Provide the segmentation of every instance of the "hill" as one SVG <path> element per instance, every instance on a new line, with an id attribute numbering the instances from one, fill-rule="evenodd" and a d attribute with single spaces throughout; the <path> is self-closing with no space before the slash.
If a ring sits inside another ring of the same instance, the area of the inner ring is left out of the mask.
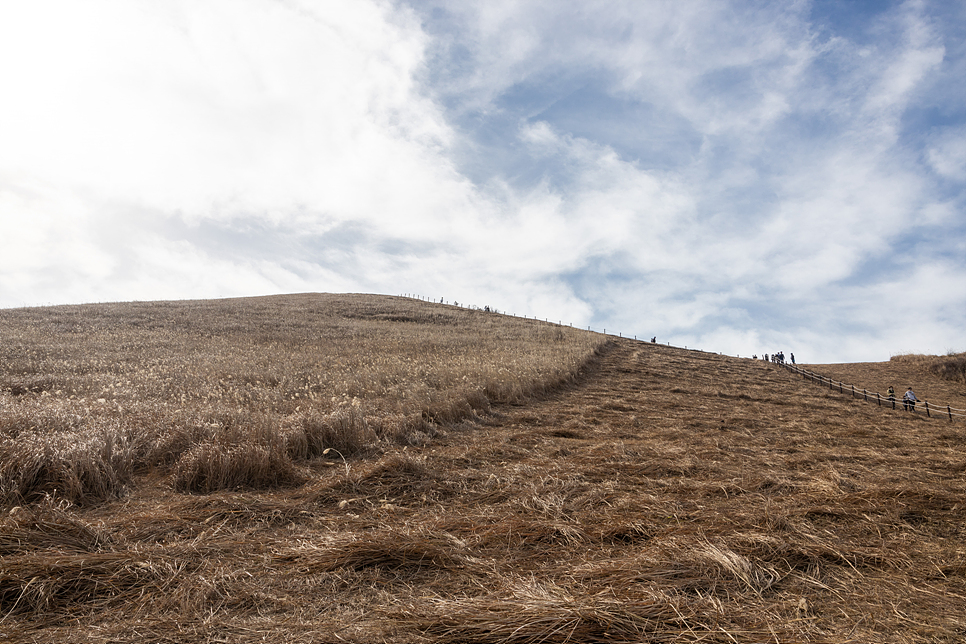
<path id="1" fill-rule="evenodd" d="M 428 439 L 442 422 L 452 424 L 486 409 L 490 403 L 517 402 L 574 378 L 605 339 L 589 332 L 491 314 L 475 309 L 429 304 L 404 298 L 309 294 L 194 302 L 159 302 L 19 309 L 0 312 L 4 340 L 0 352 L 0 416 L 0 460 L 0 502 L 21 503 L 52 493 L 73 503 L 88 504 L 117 496 L 139 471 L 160 470 L 171 473 L 179 491 L 207 492 L 244 484 L 259 487 L 297 483 L 302 477 L 295 463 L 331 450 L 343 457 L 372 450 L 383 444 L 417 444 Z"/>
<path id="2" fill-rule="evenodd" d="M 963 424 L 893 412 L 816 386 L 769 363 L 598 336 L 569 357 L 577 366 L 570 376 L 531 377 L 540 384 L 447 421 L 423 418 L 423 437 L 404 432 L 342 458 L 332 452 L 293 460 L 297 480 L 196 492 L 179 490 L 174 464 L 135 469 L 122 489 L 79 505 L 67 505 L 59 489 L 8 511 L 0 526 L 2 632 L 9 641 L 318 642 L 955 642 L 966 638 L 966 549 L 964 543 L 966 472 Z M 49 432 L 70 432 L 69 418 L 52 427 L 43 406 L 55 395 L 26 386 L 15 396 L 13 386 L 48 376 L 6 371 L 8 392 L 2 399 L 7 443 L 14 413 Z M 494 334 L 521 325 L 509 338 L 546 346 L 563 342 L 550 325 L 488 315 Z M 273 335 L 250 344 L 212 343 L 214 355 L 244 354 L 254 376 L 279 367 L 256 348 Z M 255 401 L 248 413 L 275 400 L 273 413 L 297 416 L 305 411 L 281 398 Z M 62 374 L 91 375 L 94 358 L 83 364 L 62 363 Z M 400 319 L 383 321 L 404 336 L 424 324 Z M 398 302 L 420 317 L 440 312 L 438 305 Z M 307 321 L 290 310 L 286 325 L 301 329 Z M 873 382 L 874 376 L 853 365 L 855 380 Z M 339 313 L 350 317 L 361 298 Z"/>

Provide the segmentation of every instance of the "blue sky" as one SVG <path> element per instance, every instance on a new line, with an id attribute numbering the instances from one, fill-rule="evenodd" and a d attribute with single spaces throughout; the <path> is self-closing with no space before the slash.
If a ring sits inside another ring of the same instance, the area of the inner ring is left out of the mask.
<path id="1" fill-rule="evenodd" d="M 0 3 L 0 298 L 0 306 L 222 297 L 295 292 L 414 293 L 732 354 L 795 352 L 800 362 L 875 361 L 903 352 L 941 353 L 966 347 L 966 4 L 946 2 L 511 1 L 227 0 L 38 0 Z"/>

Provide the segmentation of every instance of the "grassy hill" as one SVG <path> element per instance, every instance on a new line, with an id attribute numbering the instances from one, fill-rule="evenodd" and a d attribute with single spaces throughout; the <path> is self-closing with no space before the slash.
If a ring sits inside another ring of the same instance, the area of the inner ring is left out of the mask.
<path id="1" fill-rule="evenodd" d="M 109 642 L 958 642 L 966 638 L 966 425 L 884 409 L 819 387 L 768 363 L 611 338 L 551 325 L 397 298 L 306 295 L 209 302 L 132 304 L 1 311 L 0 424 L 4 518 L 0 520 L 0 635 L 9 641 Z M 897 359 L 887 377 L 870 365 L 841 365 L 841 377 L 872 389 L 882 376 L 927 398 L 941 387 L 955 407 L 963 387 Z"/>
<path id="2" fill-rule="evenodd" d="M 299 483 L 304 477 L 296 465 L 329 449 L 344 457 L 389 445 L 424 443 L 440 426 L 475 417 L 491 404 L 520 401 L 574 378 L 605 340 L 599 335 L 554 325 L 540 324 L 474 310 L 391 297 L 307 295 L 194 302 L 165 302 L 19 309 L 1 312 L 0 379 L 0 435 L 10 438 L 0 446 L 0 501 L 21 504 L 52 493 L 73 503 L 87 504 L 118 496 L 140 471 L 165 471 L 180 491 L 206 492 L 243 485 L 259 487 Z"/>

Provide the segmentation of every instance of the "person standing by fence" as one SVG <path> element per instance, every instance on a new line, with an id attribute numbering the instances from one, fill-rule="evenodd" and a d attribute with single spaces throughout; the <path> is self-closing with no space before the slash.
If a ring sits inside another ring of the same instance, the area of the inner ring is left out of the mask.
<path id="1" fill-rule="evenodd" d="M 903 402 L 905 410 L 908 411 L 915 412 L 915 405 L 918 400 L 912 389 L 911 385 L 905 393 L 903 397 Z"/>
<path id="2" fill-rule="evenodd" d="M 892 409 L 895 409 L 895 392 L 894 387 L 890 385 L 887 391 L 888 401 L 891 403 Z"/>

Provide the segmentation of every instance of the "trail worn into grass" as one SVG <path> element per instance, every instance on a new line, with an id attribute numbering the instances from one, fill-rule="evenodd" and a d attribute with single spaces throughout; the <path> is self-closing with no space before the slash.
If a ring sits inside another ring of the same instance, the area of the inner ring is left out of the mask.
<path id="1" fill-rule="evenodd" d="M 1 631 L 7 641 L 110 642 L 734 642 L 959 642 L 966 639 L 966 426 L 893 412 L 822 390 L 771 364 L 615 339 L 580 381 L 530 404 L 497 407 L 488 416 L 448 429 L 425 447 L 391 450 L 376 457 L 314 462 L 312 483 L 272 492 L 235 491 L 193 496 L 174 493 L 164 481 L 142 480 L 125 499 L 84 510 L 41 507 L 16 511 L 3 520 L 0 581 Z"/>

